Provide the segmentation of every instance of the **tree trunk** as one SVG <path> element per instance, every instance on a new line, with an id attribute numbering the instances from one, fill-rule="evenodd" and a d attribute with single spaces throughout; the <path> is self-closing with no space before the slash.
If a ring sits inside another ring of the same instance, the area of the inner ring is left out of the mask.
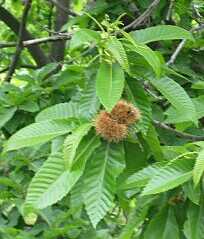
<path id="1" fill-rule="evenodd" d="M 59 6 L 56 5 L 56 13 L 54 27 L 55 32 L 56 32 L 60 31 L 64 24 L 66 24 L 68 20 L 68 14 L 66 10 L 70 9 L 69 8 L 69 0 L 58 0 Z M 58 41 L 60 42 L 55 42 L 52 44 L 51 55 L 51 59 L 52 61 L 56 61 L 58 62 L 63 60 L 64 58 L 65 47 L 66 41 Z M 62 9 L 62 5 L 63 6 L 65 10 Z"/>

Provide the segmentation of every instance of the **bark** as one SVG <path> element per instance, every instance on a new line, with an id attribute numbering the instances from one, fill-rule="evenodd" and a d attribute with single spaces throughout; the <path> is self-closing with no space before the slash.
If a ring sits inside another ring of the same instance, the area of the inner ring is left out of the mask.
<path id="1" fill-rule="evenodd" d="M 66 24 L 68 20 L 69 15 L 68 15 L 67 11 L 64 11 L 61 6 L 68 10 L 69 8 L 69 0 L 58 0 L 59 6 L 56 5 L 56 13 L 54 26 L 54 30 L 55 32 L 59 32 L 61 30 L 62 26 Z M 65 47 L 66 41 L 58 41 L 60 42 L 55 42 L 52 44 L 51 55 L 51 59 L 52 61 L 56 61 L 58 62 L 63 60 L 64 58 Z"/>
<path id="2" fill-rule="evenodd" d="M 21 53 L 23 49 L 23 43 L 22 45 L 23 39 L 23 34 L 25 30 L 27 21 L 28 14 L 32 4 L 32 0 L 27 0 L 26 2 L 25 0 L 25 5 L 22 16 L 22 19 L 20 23 L 19 31 L 18 36 L 18 41 L 16 45 L 16 51 L 12 59 L 7 75 L 5 79 L 6 81 L 10 81 L 11 80 L 12 76 L 15 72 L 15 70 L 17 66 L 18 62 L 20 58 Z"/>
<path id="3" fill-rule="evenodd" d="M 19 32 L 20 23 L 19 22 L 11 13 L 1 6 L 0 7 L 0 20 L 4 22 L 17 36 Z M 30 53 L 38 66 L 42 66 L 48 63 L 49 61 L 48 59 L 43 52 L 41 48 L 37 45 L 32 45 L 27 47 Z M 23 33 L 23 35 L 22 39 L 25 40 L 30 40 L 35 38 L 25 29 Z"/>

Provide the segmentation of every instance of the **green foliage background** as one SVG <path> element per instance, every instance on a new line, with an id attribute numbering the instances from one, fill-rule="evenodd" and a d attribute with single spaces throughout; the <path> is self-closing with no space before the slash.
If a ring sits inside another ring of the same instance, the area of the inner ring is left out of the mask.
<path id="1" fill-rule="evenodd" d="M 156 7 L 137 28 L 127 26 L 149 8 L 152 1 L 148 0 L 111 1 L 107 0 L 87 1 L 70 0 L 69 11 L 78 16 L 69 16 L 67 23 L 62 26 L 60 32 L 55 32 L 56 7 L 48 1 L 33 0 L 25 28 L 37 39 L 47 37 L 66 36 L 67 32 L 71 35 L 65 46 L 63 58 L 59 61 L 51 54 L 54 45 L 62 41 L 46 42 L 39 44 L 48 61 L 45 65 L 39 66 L 27 49 L 24 47 L 11 80 L 5 80 L 12 58 L 15 54 L 15 47 L 3 47 L 4 43 L 16 42 L 18 38 L 5 22 L 0 21 L 0 238 L 5 239 L 60 239 L 64 238 L 77 239 L 200 239 L 204 238 L 204 203 L 203 199 L 204 145 L 204 37 L 204 4 L 202 0 L 159 1 Z M 109 143 L 96 135 L 93 123 L 97 113 L 102 109 L 110 111 L 121 97 L 131 102 L 140 109 L 142 116 L 141 120 L 130 128 L 128 136 L 124 141 L 117 143 Z M 24 7 L 23 1 L 7 0 L 0 3 L 0 20 L 2 16 L 2 8 L 6 9 L 20 21 Z M 171 62 L 173 56 L 180 42 L 185 43 L 176 58 Z"/>

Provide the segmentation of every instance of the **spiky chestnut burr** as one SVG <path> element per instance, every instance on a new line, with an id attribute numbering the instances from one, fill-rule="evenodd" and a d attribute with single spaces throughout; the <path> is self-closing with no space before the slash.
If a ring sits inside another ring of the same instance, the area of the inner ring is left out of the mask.
<path id="1" fill-rule="evenodd" d="M 135 123 L 133 122 L 137 122 L 140 119 L 141 115 L 139 109 L 134 106 L 133 104 L 129 103 L 124 100 L 120 100 L 115 106 L 112 110 L 110 114 L 111 114 L 111 118 L 117 121 L 118 123 L 123 124 L 129 125 Z"/>
<path id="2" fill-rule="evenodd" d="M 95 120 L 95 128 L 98 135 L 99 135 L 106 140 L 110 142 L 118 142 L 122 140 L 127 136 L 128 132 L 128 128 L 125 124 L 121 124 L 117 122 L 117 120 L 111 118 L 111 114 L 105 111 L 101 111 L 98 115 Z"/>

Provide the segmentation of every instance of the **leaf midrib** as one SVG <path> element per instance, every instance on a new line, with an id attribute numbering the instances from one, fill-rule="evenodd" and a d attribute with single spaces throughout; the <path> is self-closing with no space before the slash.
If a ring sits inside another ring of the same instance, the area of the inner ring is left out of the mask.
<path id="1" fill-rule="evenodd" d="M 110 80 L 110 85 L 108 95 L 109 106 L 111 104 L 111 100 L 109 99 L 111 99 L 111 95 L 113 86 L 112 83 L 113 85 L 113 78 L 112 80 L 113 76 L 113 71 L 112 73 L 113 69 L 112 62 L 110 65 L 110 78 L 109 82 Z"/>

